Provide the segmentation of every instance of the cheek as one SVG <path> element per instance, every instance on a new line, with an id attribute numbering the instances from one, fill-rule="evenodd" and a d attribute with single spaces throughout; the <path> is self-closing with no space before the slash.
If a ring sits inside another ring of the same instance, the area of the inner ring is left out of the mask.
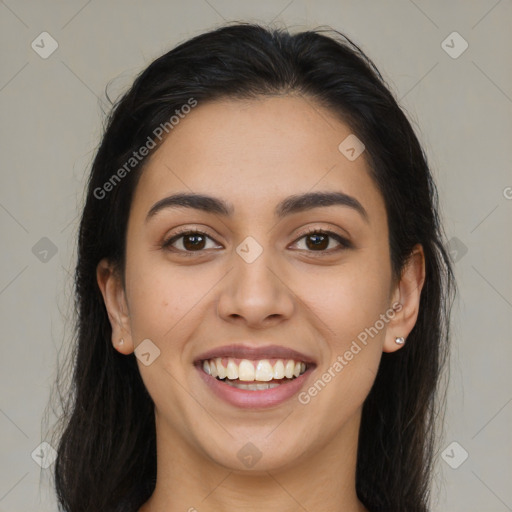
<path id="1" fill-rule="evenodd" d="M 162 350 L 174 341 L 181 339 L 187 335 L 183 330 L 193 320 L 194 310 L 200 310 L 201 299 L 205 296 L 214 283 L 210 284 L 208 279 L 200 274 L 191 267 L 185 268 L 174 268 L 167 262 L 142 261 L 142 257 L 138 263 L 134 258 L 131 265 L 127 264 L 127 281 L 129 292 L 130 313 L 132 333 L 135 337 L 135 343 L 145 338 L 153 339 Z"/>
<path id="2" fill-rule="evenodd" d="M 189 348 L 187 343 L 204 316 L 201 299 L 205 296 L 215 281 L 204 276 L 201 280 L 197 271 L 172 268 L 168 262 L 157 262 L 133 258 L 126 268 L 126 277 L 129 294 L 131 330 L 136 347 L 143 340 L 149 339 L 157 346 L 160 352 L 153 362 L 147 366 L 137 359 L 139 371 L 146 388 L 159 410 L 164 411 L 168 421 L 178 427 L 186 416 L 185 412 L 190 406 L 190 397 L 188 393 L 183 393 L 190 362 Z M 174 400 L 168 400 L 171 393 Z"/>
<path id="3" fill-rule="evenodd" d="M 322 361 L 315 378 L 302 397 L 302 403 L 310 403 L 315 409 L 315 415 L 336 418 L 331 424 L 333 436 L 339 427 L 361 407 L 373 384 L 382 355 L 382 346 L 387 324 L 380 319 L 388 310 L 388 282 L 386 273 L 377 267 L 370 268 L 364 264 L 359 267 L 346 265 L 336 276 L 326 276 L 320 279 L 310 279 L 302 285 L 301 296 L 309 298 L 306 305 L 316 313 L 312 317 L 315 324 L 321 328 L 324 338 L 321 342 L 326 356 Z"/>
<path id="4" fill-rule="evenodd" d="M 292 288 L 307 306 L 306 313 L 308 309 L 312 310 L 324 326 L 326 335 L 331 341 L 331 348 L 344 351 L 344 347 L 359 335 L 365 329 L 373 325 L 388 308 L 389 280 L 388 270 L 375 262 L 354 259 L 338 267 L 324 268 L 315 272 L 300 272 L 300 277 Z"/>

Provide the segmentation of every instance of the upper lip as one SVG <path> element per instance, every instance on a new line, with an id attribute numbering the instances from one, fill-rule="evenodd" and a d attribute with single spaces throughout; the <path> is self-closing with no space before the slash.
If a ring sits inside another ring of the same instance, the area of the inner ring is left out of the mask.
<path id="1" fill-rule="evenodd" d="M 195 363 L 202 361 L 212 359 L 219 357 L 226 357 L 257 360 L 274 358 L 285 359 L 292 359 L 296 361 L 301 361 L 307 363 L 316 364 L 313 358 L 298 351 L 297 350 L 277 345 L 269 345 L 256 347 L 245 344 L 232 344 L 215 348 L 203 353 L 196 358 Z"/>

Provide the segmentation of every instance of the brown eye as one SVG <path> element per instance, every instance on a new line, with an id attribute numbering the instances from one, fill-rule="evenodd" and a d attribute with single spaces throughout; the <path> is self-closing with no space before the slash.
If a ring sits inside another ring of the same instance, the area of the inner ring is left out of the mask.
<path id="1" fill-rule="evenodd" d="M 312 234 L 306 236 L 306 244 L 308 248 L 313 249 L 327 249 L 329 244 L 329 236 L 321 234 Z"/>
<path id="2" fill-rule="evenodd" d="M 174 235 L 169 239 L 162 243 L 162 248 L 172 252 L 181 253 L 186 256 L 190 256 L 194 253 L 199 253 L 208 248 L 218 248 L 222 246 L 206 247 L 208 240 L 214 241 L 209 235 L 201 231 L 195 230 L 187 230 Z M 296 242 L 305 238 L 306 252 L 328 253 L 327 254 L 352 247 L 350 242 L 336 233 L 317 229 L 313 229 L 300 237 Z M 338 242 L 338 248 L 329 248 L 331 244 L 331 240 Z"/>
<path id="3" fill-rule="evenodd" d="M 187 253 L 199 252 L 207 248 L 205 246 L 207 239 L 214 240 L 203 232 L 195 230 L 188 230 L 175 235 L 163 242 L 162 247 L 163 248 L 173 251 Z M 175 242 L 181 242 L 181 247 L 174 247 Z"/>
<path id="4" fill-rule="evenodd" d="M 182 236 L 183 240 L 183 245 L 187 250 L 202 249 L 204 248 L 205 241 L 205 237 L 200 234 L 190 234 Z"/>
<path id="5" fill-rule="evenodd" d="M 330 253 L 338 250 L 342 250 L 351 247 L 351 243 L 347 240 L 336 233 L 329 231 L 314 229 L 301 236 L 297 241 L 304 239 L 306 247 L 309 252 L 326 252 Z M 335 248 L 332 250 L 327 250 L 330 244 L 331 239 L 336 240 L 341 247 Z"/>

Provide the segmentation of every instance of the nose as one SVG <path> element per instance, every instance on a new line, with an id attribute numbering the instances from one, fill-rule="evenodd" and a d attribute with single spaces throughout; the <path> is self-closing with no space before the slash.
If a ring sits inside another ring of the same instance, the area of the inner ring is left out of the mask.
<path id="1" fill-rule="evenodd" d="M 254 328 L 264 328 L 291 318 L 295 309 L 295 303 L 293 291 L 287 286 L 285 274 L 273 258 L 270 250 L 265 249 L 255 260 L 245 259 L 233 250 L 232 266 L 221 289 L 217 307 L 219 317 L 229 322 L 239 323 Z"/>

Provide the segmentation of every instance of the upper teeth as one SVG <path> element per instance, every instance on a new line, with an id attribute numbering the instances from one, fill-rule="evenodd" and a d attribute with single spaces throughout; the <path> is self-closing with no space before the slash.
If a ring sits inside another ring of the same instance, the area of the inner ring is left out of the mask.
<path id="1" fill-rule="evenodd" d="M 221 357 L 210 360 L 203 361 L 203 370 L 213 377 L 217 377 L 221 379 L 227 378 L 231 380 L 238 379 L 242 381 L 269 381 L 273 379 L 279 379 L 297 377 L 306 371 L 306 363 L 292 360 L 276 360 L 273 366 L 268 359 L 254 361 L 246 359 L 242 359 L 238 365 L 233 358 L 227 358 L 227 366 L 224 366 Z"/>

